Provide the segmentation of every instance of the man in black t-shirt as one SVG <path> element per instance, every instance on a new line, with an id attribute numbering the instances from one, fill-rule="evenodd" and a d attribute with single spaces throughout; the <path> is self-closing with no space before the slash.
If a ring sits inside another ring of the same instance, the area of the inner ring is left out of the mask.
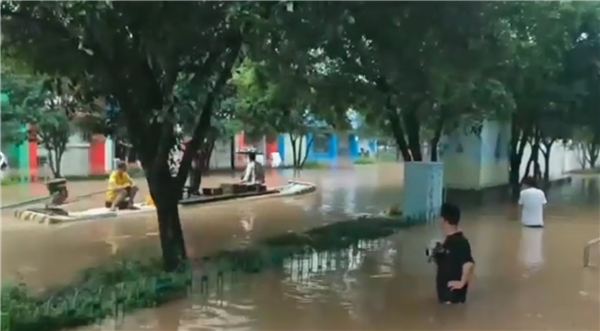
<path id="1" fill-rule="evenodd" d="M 458 227 L 460 220 L 460 210 L 457 206 L 446 203 L 441 207 L 441 224 L 442 230 L 446 237 L 442 245 L 442 249 L 433 257 L 437 265 L 436 287 L 439 302 L 448 304 L 459 303 L 465 303 L 468 289 L 468 284 L 474 269 L 474 260 L 471 254 L 471 250 L 469 242 Z"/>

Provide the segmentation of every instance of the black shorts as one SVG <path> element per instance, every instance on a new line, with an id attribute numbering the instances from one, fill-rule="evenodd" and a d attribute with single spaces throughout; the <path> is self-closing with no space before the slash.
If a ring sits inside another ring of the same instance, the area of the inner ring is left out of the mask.
<path id="1" fill-rule="evenodd" d="M 128 209 L 129 205 L 129 199 L 126 199 L 122 201 L 116 206 L 118 210 Z M 111 208 L 112 206 L 112 202 L 108 201 L 105 201 L 105 207 L 107 208 Z"/>
<path id="2" fill-rule="evenodd" d="M 437 284 L 437 295 L 439 303 L 450 303 L 454 304 L 465 303 L 467 295 L 468 289 L 468 285 L 459 290 L 452 290 L 447 286 L 447 282 L 441 282 Z"/>

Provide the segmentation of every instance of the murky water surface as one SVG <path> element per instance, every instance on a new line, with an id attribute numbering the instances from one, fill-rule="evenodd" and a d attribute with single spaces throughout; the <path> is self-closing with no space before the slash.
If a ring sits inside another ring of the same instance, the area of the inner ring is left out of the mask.
<path id="1" fill-rule="evenodd" d="M 80 330 L 362 330 L 433 330 L 437 329 L 478 330 L 599 330 L 600 292 L 598 267 L 583 268 L 582 253 L 586 242 L 600 235 L 599 186 L 597 181 L 576 179 L 572 184 L 550 194 L 545 229 L 524 229 L 519 225 L 515 207 L 503 204 L 464 211 L 463 228 L 471 242 L 477 263 L 475 279 L 471 287 L 467 304 L 462 306 L 438 306 L 433 288 L 434 268 L 423 256 L 424 246 L 439 234 L 435 225 L 406 230 L 366 248 L 348 253 L 350 258 L 336 261 L 320 270 L 317 265 L 309 275 L 307 266 L 290 265 L 279 271 L 266 271 L 255 275 L 243 276 L 236 282 L 225 282 L 225 288 L 211 291 L 209 295 L 194 294 L 190 298 L 151 310 L 141 311 L 118 321 L 107 321 L 101 325 L 86 327 Z M 354 170 L 324 170 L 303 172 L 301 178 L 318 184 L 319 192 L 307 196 L 246 202 L 226 202 L 212 206 L 181 209 L 189 255 L 198 257 L 218 248 L 232 247 L 291 230 L 299 230 L 345 219 L 354 213 L 376 212 L 401 201 L 402 181 L 400 165 L 358 167 Z M 116 256 L 148 257 L 159 255 L 156 221 L 153 215 L 72 224 L 46 228 L 35 225 L 24 225 L 10 219 L 9 213 L 3 213 L 2 277 L 20 277 L 33 286 L 45 286 L 68 281 L 82 268 L 103 263 Z M 2 191 L 3 201 L 33 194 L 22 188 L 9 188 Z M 71 190 L 85 193 L 102 188 L 102 183 L 71 184 Z M 282 172 L 270 176 L 269 183 L 273 185 L 284 182 L 291 174 Z M 592 260 L 598 265 L 598 246 L 592 250 Z M 91 205 L 101 202 L 101 196 L 81 203 Z M 214 177 L 207 180 L 208 184 L 231 179 Z"/>

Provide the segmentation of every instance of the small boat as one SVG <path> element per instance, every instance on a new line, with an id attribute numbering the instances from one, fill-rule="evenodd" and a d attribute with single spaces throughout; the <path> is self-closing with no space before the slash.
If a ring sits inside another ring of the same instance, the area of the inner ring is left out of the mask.
<path id="1" fill-rule="evenodd" d="M 100 219 L 154 212 L 156 209 L 154 205 L 146 202 L 133 205 L 138 209 L 130 210 L 122 210 L 112 211 L 104 207 L 68 212 L 60 208 L 32 208 L 15 211 L 15 216 L 21 220 L 47 224 Z M 316 190 L 316 186 L 311 183 L 296 181 L 290 181 L 285 185 L 270 189 L 259 190 L 251 192 L 221 194 L 209 196 L 203 196 L 187 198 L 180 201 L 180 206 L 189 206 L 238 199 L 244 200 L 258 198 L 265 196 L 279 197 L 311 193 Z"/>

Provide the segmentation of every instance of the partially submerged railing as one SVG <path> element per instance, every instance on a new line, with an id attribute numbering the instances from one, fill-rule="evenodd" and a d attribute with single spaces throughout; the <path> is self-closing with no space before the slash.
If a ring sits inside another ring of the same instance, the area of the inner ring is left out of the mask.
<path id="1" fill-rule="evenodd" d="M 594 246 L 599 244 L 600 242 L 600 238 L 597 238 L 590 241 L 585 245 L 584 250 L 583 259 L 584 267 L 586 267 L 590 266 L 590 251 Z"/>

